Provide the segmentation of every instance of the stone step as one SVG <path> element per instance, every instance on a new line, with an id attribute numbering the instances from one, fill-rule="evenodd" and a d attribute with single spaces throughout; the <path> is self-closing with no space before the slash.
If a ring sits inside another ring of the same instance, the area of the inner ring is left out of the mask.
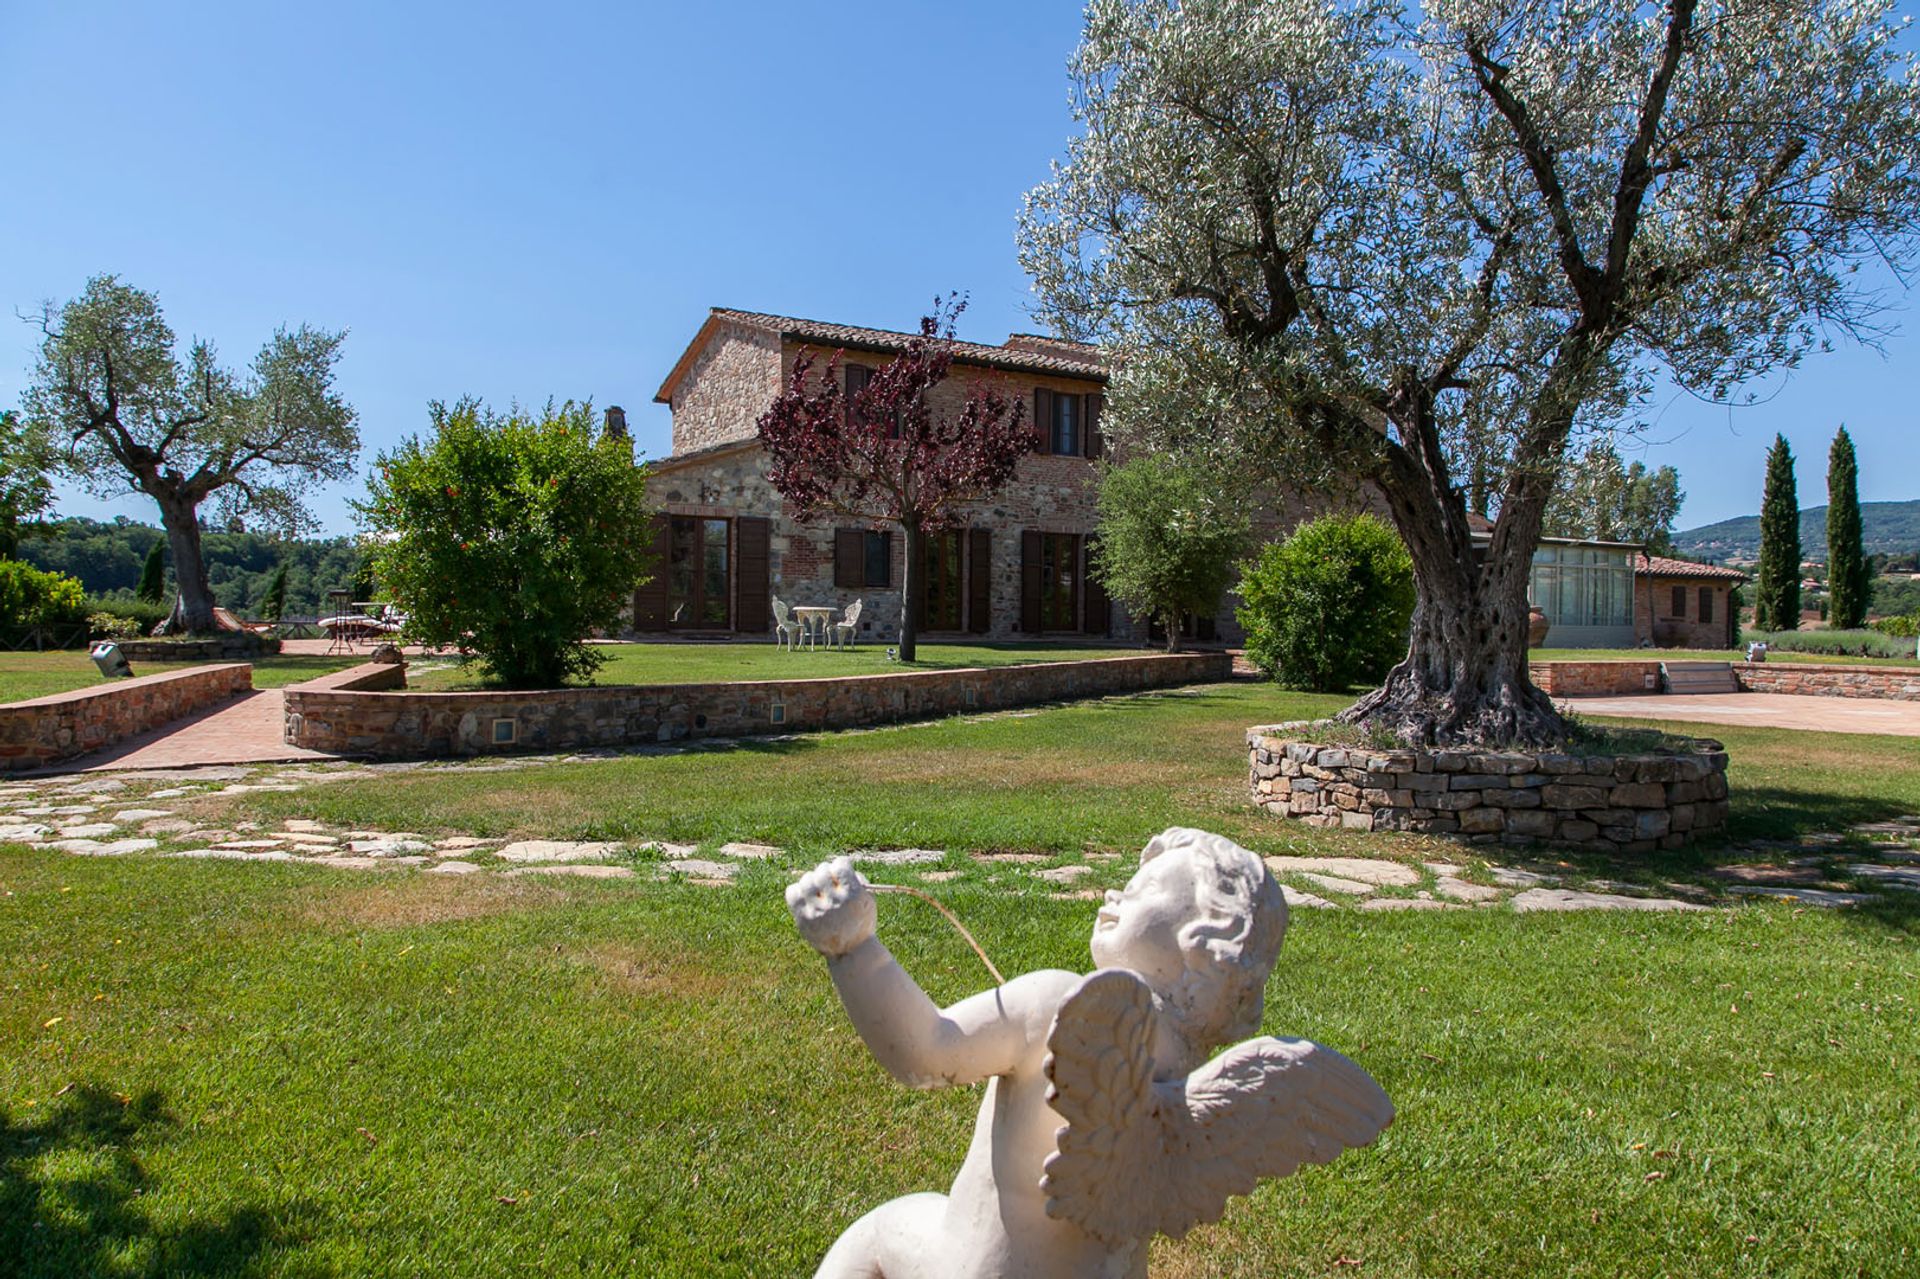
<path id="1" fill-rule="evenodd" d="M 1675 694 L 1703 694 L 1736 693 L 1740 691 L 1731 663 L 1723 661 L 1676 661 L 1661 663 L 1664 688 L 1667 692 Z"/>

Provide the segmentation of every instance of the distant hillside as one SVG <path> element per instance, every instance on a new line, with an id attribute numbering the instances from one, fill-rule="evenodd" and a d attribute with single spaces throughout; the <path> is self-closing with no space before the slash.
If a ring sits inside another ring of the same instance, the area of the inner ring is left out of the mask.
<path id="1" fill-rule="evenodd" d="M 1751 514 L 1674 534 L 1674 545 L 1680 554 L 1692 558 L 1751 561 L 1758 558 L 1760 539 L 1759 517 Z M 1867 553 L 1912 551 L 1920 547 L 1920 499 L 1901 502 L 1866 502 L 1861 504 L 1864 548 Z M 1799 518 L 1803 555 L 1810 560 L 1824 560 L 1826 553 L 1826 506 L 1802 510 Z"/>

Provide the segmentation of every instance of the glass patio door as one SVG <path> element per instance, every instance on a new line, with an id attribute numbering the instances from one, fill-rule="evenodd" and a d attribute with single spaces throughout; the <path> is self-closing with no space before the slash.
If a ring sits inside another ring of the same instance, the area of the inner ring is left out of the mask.
<path id="1" fill-rule="evenodd" d="M 668 570 L 668 592 L 669 626 L 674 629 L 697 630 L 725 630 L 730 628 L 731 577 L 730 568 L 729 521 L 725 519 L 674 516 L 672 520 Z"/>

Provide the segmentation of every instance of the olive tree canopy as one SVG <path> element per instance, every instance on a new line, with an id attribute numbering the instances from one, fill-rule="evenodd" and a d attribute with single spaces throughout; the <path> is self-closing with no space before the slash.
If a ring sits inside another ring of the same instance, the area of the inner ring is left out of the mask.
<path id="1" fill-rule="evenodd" d="M 333 389 L 334 370 L 345 335 L 303 326 L 276 331 L 243 373 L 221 366 L 212 343 L 196 338 L 182 356 L 154 295 L 102 275 L 89 281 L 82 295 L 57 308 L 49 302 L 38 318 L 44 338 L 25 402 L 28 418 L 64 449 L 63 463 L 88 490 L 104 498 L 135 492 L 155 499 L 167 534 L 178 590 L 171 628 L 198 631 L 214 629 L 213 602 L 201 553 L 199 508 L 211 499 L 219 523 L 242 519 L 293 534 L 312 523 L 302 499 L 315 483 L 349 478 L 360 447 L 355 412 Z"/>
<path id="2" fill-rule="evenodd" d="M 1920 83 L 1895 45 L 1892 0 L 1690 0 L 1576 4 L 1547 0 L 1092 0 L 1071 75 L 1081 134 L 1023 214 L 1021 248 L 1045 317 L 1063 332 L 1119 349 L 1108 415 L 1126 443 L 1205 454 L 1237 470 L 1308 487 L 1371 483 L 1413 554 L 1419 595 L 1407 658 L 1347 715 L 1416 742 L 1548 743 L 1563 736 L 1559 715 L 1526 678 L 1527 574 L 1557 470 L 1576 431 L 1619 425 L 1656 375 L 1720 399 L 1760 372 L 1791 365 L 1833 335 L 1873 338 L 1881 310 L 1858 265 L 1908 266 L 1920 217 Z M 1464 489 L 1489 485 L 1496 523 L 1483 555 L 1470 537 Z"/>

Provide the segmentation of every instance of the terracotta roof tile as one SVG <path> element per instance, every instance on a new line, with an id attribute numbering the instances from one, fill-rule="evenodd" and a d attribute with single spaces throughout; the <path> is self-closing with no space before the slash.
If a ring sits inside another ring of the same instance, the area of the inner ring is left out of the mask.
<path id="1" fill-rule="evenodd" d="M 1105 380 L 1107 372 L 1097 347 L 1046 338 L 1048 350 L 1035 349 L 1040 343 L 1000 346 L 963 342 L 954 343 L 955 358 L 963 362 L 1014 370 Z M 917 334 L 715 307 L 712 315 L 723 320 L 778 333 L 785 337 L 813 344 L 893 352 L 904 351 Z"/>
<path id="2" fill-rule="evenodd" d="M 1734 582 L 1745 582 L 1749 575 L 1736 569 L 1664 557 L 1642 555 L 1636 556 L 1635 569 L 1637 574 L 1656 577 L 1673 577 Z"/>

